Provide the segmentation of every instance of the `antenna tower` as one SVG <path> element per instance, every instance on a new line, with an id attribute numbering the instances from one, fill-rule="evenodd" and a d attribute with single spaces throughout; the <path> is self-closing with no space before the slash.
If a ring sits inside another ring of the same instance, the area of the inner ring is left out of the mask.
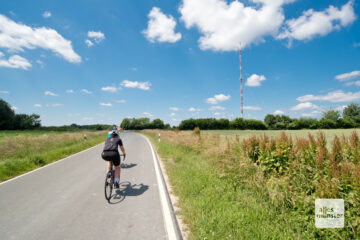
<path id="1" fill-rule="evenodd" d="M 243 84 L 242 69 L 242 58 L 241 45 L 241 41 L 240 43 L 239 55 L 240 59 L 240 86 L 241 102 L 241 115 L 242 119 L 244 117 L 243 114 Z"/>

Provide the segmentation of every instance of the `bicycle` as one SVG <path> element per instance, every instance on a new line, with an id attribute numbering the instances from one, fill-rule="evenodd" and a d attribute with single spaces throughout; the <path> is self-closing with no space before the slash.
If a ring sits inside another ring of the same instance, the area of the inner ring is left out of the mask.
<path id="1" fill-rule="evenodd" d="M 113 165 L 113 163 L 111 163 L 111 169 L 107 172 L 105 180 L 105 184 L 104 189 L 105 197 L 108 202 L 110 201 L 112 195 L 112 191 L 114 187 L 115 179 L 115 171 Z M 124 155 L 120 155 L 120 165 L 121 163 L 121 158 L 122 156 L 124 157 L 123 161 L 125 159 Z"/>

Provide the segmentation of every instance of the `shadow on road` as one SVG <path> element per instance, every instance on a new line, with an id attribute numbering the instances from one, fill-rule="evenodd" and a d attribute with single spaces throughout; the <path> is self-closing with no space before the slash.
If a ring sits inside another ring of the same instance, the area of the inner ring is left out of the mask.
<path id="1" fill-rule="evenodd" d="M 149 186 L 148 185 L 140 184 L 131 184 L 129 181 L 120 183 L 120 188 L 115 190 L 115 192 L 109 201 L 110 204 L 117 204 L 121 202 L 128 196 L 138 196 L 142 194 L 149 189 Z"/>
<path id="2" fill-rule="evenodd" d="M 121 167 L 122 169 L 126 169 L 131 168 L 137 166 L 137 164 L 133 163 L 125 164 L 127 163 L 121 163 Z"/>

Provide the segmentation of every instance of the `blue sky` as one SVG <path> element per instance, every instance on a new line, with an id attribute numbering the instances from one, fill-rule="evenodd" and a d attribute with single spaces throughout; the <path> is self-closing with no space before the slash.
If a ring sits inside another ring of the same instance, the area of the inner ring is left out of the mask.
<path id="1" fill-rule="evenodd" d="M 124 117 L 141 117 L 160 118 L 175 126 L 183 119 L 200 117 L 233 118 L 240 116 L 240 102 L 239 61 L 238 50 L 240 41 L 243 47 L 244 111 L 245 118 L 263 119 L 267 113 L 285 114 L 294 117 L 321 117 L 321 112 L 330 109 L 340 109 L 351 102 L 360 103 L 360 44 L 359 1 L 261 0 L 233 1 L 207 0 L 85 1 L 16 1 L 2 2 L 0 6 L 0 97 L 10 103 L 17 113 L 40 114 L 43 125 L 84 124 L 102 123 L 119 124 Z"/>

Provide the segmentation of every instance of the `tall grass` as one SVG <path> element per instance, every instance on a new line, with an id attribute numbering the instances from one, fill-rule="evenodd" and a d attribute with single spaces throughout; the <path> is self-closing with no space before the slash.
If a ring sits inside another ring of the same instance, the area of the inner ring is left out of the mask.
<path id="1" fill-rule="evenodd" d="M 174 147 L 174 153 L 168 152 L 168 157 L 174 157 L 174 163 L 181 162 L 184 155 L 177 154 L 183 150 L 197 154 L 197 160 L 207 163 L 201 170 L 215 166 L 221 179 L 226 179 L 223 184 L 231 183 L 236 191 L 225 189 L 224 194 L 228 195 L 229 192 L 236 195 L 237 191 L 246 188 L 251 197 L 264 205 L 265 210 L 277 215 L 273 220 L 278 226 L 272 225 L 274 232 L 279 232 L 279 228 L 284 231 L 283 236 L 279 235 L 279 239 L 302 239 L 306 238 L 329 239 L 355 239 L 360 238 L 360 145 L 358 134 L 354 131 L 350 136 L 335 136 L 330 144 L 330 149 L 325 134 L 319 131 L 314 137 L 311 133 L 306 137 L 292 137 L 284 133 L 276 137 L 270 137 L 266 135 L 255 136 L 241 139 L 237 136 L 229 138 L 214 134 L 165 131 L 161 133 L 162 141 Z M 345 202 L 345 227 L 341 229 L 315 229 L 314 204 L 316 198 L 343 198 Z M 190 222 L 194 238 L 203 237 L 196 228 L 202 225 L 198 222 L 194 223 Z M 213 213 L 223 211 L 222 204 L 209 203 Z M 244 201 L 249 201 L 249 197 L 244 196 L 230 201 L 234 204 Z M 274 235 L 262 233 L 261 237 L 254 237 L 272 239 Z M 268 224 L 267 220 L 258 217 L 258 221 L 264 224 Z M 203 216 L 204 227 L 208 225 L 206 218 L 212 215 Z M 239 228 L 252 228 L 247 225 L 234 225 Z M 206 188 L 213 183 L 208 181 L 201 187 Z M 248 224 L 256 225 L 260 224 L 254 220 Z M 186 169 L 180 169 L 174 166 L 179 171 L 186 171 Z M 243 239 L 242 235 L 238 235 L 238 239 Z M 243 210 L 232 209 L 241 213 Z M 205 235 L 209 240 L 212 235 Z M 155 131 L 147 131 L 152 135 Z M 182 188 L 186 187 L 178 181 Z M 216 228 L 212 224 L 209 228 Z M 287 224 L 278 224 L 282 221 Z M 161 155 L 161 143 L 159 149 Z M 175 183 L 174 189 L 178 188 Z M 185 206 L 186 210 L 191 207 Z M 212 201 L 209 197 L 208 201 Z"/>
<path id="2" fill-rule="evenodd" d="M 33 134 L 26 132 L 23 134 L 7 134 L 0 139 L 0 181 L 3 181 L 36 168 L 47 164 L 77 152 L 95 145 L 105 140 L 106 136 L 106 131 L 96 132 L 92 132 L 86 131 L 88 141 L 84 142 L 83 135 L 86 132 L 59 133 L 47 132 L 49 133 Z"/>

